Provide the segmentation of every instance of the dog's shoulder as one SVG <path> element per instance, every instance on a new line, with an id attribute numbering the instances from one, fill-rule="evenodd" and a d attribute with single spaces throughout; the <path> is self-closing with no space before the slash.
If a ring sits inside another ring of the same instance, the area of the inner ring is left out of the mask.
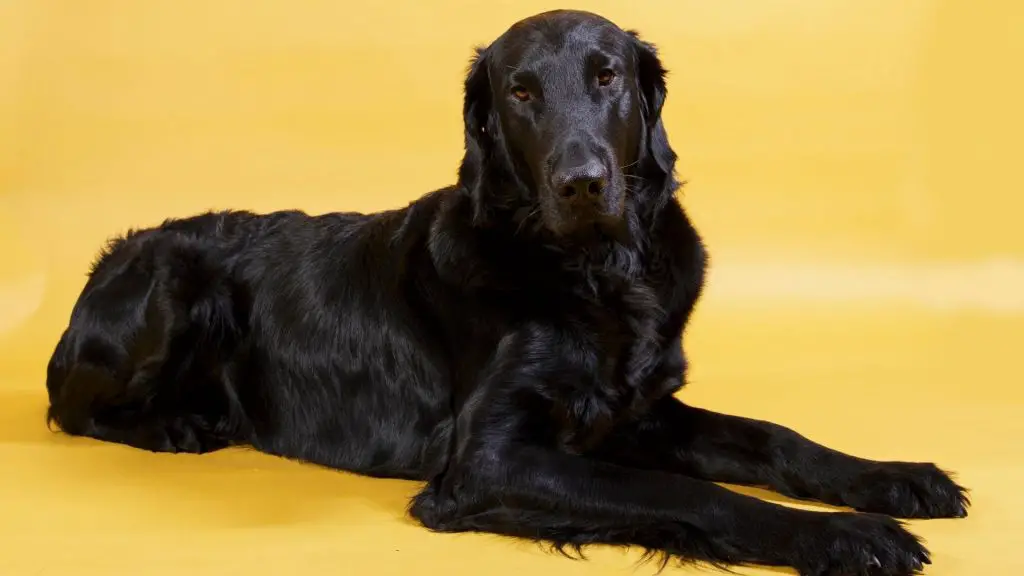
<path id="1" fill-rule="evenodd" d="M 673 197 L 659 214 L 658 218 L 649 233 L 648 242 L 649 246 L 645 280 L 659 294 L 663 306 L 671 313 L 682 313 L 686 318 L 704 289 L 709 263 L 709 254 L 703 239 L 679 201 Z"/>

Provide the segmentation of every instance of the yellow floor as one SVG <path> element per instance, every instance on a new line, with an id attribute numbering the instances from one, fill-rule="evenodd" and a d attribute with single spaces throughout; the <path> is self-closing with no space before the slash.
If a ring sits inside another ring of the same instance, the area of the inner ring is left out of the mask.
<path id="1" fill-rule="evenodd" d="M 637 555 L 598 548 L 586 564 L 492 535 L 430 535 L 402 515 L 415 483 L 362 479 L 239 450 L 204 456 L 161 455 L 49 433 L 44 425 L 44 367 L 96 250 L 107 236 L 132 226 L 215 207 L 369 210 L 395 206 L 452 180 L 461 149 L 460 82 L 471 49 L 525 14 L 556 6 L 550 2 L 391 2 L 380 7 L 327 0 L 302 2 L 9 0 L 0 3 L 0 576 L 72 575 L 543 574 L 630 575 Z M 709 290 L 688 333 L 694 369 L 687 398 L 703 406 L 782 422 L 833 446 L 869 457 L 932 460 L 953 470 L 973 491 L 974 506 L 967 520 L 912 522 L 934 552 L 928 575 L 1020 575 L 1024 569 L 1024 391 L 1024 250 L 1022 177 L 1024 4 L 995 0 L 648 0 L 631 7 L 621 1 L 567 3 L 601 11 L 658 43 L 672 72 L 666 120 L 688 184 L 684 200 L 715 256 Z"/>

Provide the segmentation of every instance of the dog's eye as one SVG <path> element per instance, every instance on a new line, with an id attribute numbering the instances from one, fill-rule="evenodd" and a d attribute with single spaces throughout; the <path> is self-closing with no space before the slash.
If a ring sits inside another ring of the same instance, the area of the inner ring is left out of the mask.
<path id="1" fill-rule="evenodd" d="M 598 73 L 597 78 L 599 86 L 608 86 L 614 79 L 616 75 L 612 70 L 608 69 L 604 69 Z"/>
<path id="2" fill-rule="evenodd" d="M 521 86 L 514 86 L 511 91 L 512 95 L 518 100 L 524 102 L 531 100 L 531 95 L 525 87 Z"/>

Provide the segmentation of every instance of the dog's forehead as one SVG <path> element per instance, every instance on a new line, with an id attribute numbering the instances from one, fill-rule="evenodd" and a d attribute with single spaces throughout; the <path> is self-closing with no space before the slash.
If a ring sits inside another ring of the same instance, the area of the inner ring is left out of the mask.
<path id="1" fill-rule="evenodd" d="M 524 20 L 511 27 L 496 43 L 497 58 L 503 66 L 515 68 L 548 62 L 568 63 L 567 59 L 559 57 L 567 53 L 585 54 L 596 49 L 614 55 L 625 51 L 629 35 L 607 20 L 591 17 L 560 17 L 556 16 Z"/>

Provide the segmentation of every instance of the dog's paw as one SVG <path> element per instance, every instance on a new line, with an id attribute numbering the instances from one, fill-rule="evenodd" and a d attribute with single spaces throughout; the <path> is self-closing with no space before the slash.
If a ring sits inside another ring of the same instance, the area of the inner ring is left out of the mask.
<path id="1" fill-rule="evenodd" d="M 966 518 L 969 501 L 966 489 L 954 482 L 949 475 L 931 463 L 910 463 L 894 462 L 879 464 L 854 478 L 843 494 L 844 503 L 858 511 L 884 514 L 901 518 Z"/>
<path id="2" fill-rule="evenodd" d="M 803 536 L 799 544 L 800 558 L 793 564 L 801 576 L 908 576 L 919 574 L 925 564 L 930 564 L 930 553 L 915 536 L 906 530 L 897 520 L 884 515 L 849 513 L 828 514 L 820 531 Z"/>

